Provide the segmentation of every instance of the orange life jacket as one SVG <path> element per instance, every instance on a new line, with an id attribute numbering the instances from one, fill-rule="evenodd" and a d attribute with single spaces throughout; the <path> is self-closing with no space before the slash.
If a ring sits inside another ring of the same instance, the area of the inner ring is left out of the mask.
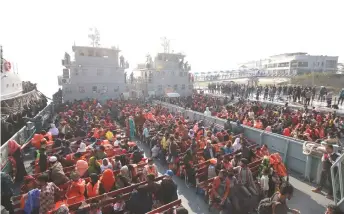
<path id="1" fill-rule="evenodd" d="M 99 195 L 99 189 L 100 183 L 98 180 L 97 183 L 94 185 L 93 186 L 91 182 L 88 183 L 86 187 L 87 191 L 87 195 L 90 199 L 90 197 L 94 197 Z"/>
<path id="2" fill-rule="evenodd" d="M 67 198 L 67 204 L 72 204 L 80 202 L 85 200 L 84 194 L 85 190 L 85 180 L 83 179 L 79 179 L 79 181 L 73 182 L 71 184 L 66 194 Z"/>
<path id="3" fill-rule="evenodd" d="M 146 165 L 145 167 L 147 174 L 148 175 L 149 174 L 153 174 L 156 178 L 158 174 L 156 167 L 154 165 L 152 166 Z"/>

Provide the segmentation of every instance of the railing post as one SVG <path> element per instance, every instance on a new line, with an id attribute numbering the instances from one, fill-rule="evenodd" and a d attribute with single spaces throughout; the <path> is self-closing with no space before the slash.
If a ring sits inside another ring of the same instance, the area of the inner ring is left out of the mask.
<path id="1" fill-rule="evenodd" d="M 305 172 L 304 179 L 310 182 L 311 180 L 310 178 L 312 162 L 313 158 L 311 155 L 307 155 L 306 157 L 306 161 Z"/>
<path id="2" fill-rule="evenodd" d="M 286 163 L 287 159 L 288 152 L 290 140 L 288 138 L 286 145 L 285 146 L 283 158 L 283 162 Z"/>

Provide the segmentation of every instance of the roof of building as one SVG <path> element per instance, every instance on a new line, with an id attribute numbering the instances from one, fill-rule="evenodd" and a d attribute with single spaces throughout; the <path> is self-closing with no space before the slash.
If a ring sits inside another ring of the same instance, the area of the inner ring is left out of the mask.
<path id="1" fill-rule="evenodd" d="M 114 47 L 110 48 L 101 47 L 85 46 L 73 46 L 72 49 L 74 51 L 78 49 L 91 49 L 100 50 L 111 51 L 115 51 L 120 52 L 120 49 Z"/>

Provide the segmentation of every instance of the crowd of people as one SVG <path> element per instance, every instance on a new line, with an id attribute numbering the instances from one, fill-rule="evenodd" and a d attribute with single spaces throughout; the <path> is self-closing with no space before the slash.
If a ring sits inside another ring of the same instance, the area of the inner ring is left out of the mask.
<path id="1" fill-rule="evenodd" d="M 90 206 L 93 213 L 120 213 L 126 210 L 137 214 L 149 212 L 153 209 L 178 199 L 176 186 L 172 179 L 173 171 L 168 170 L 158 184 L 155 180 L 158 179 L 158 171 L 152 160 L 145 158 L 135 141 L 136 129 L 133 130 L 134 125 L 130 114 L 132 109 L 129 103 L 109 100 L 103 106 L 97 102 L 90 100 L 64 104 L 56 119 L 48 130 L 43 130 L 35 134 L 30 142 L 35 151 L 34 155 L 35 159 L 32 163 L 33 174 L 29 176 L 25 169 L 20 146 L 13 140 L 9 141 L 8 147 L 12 166 L 11 174 L 1 172 L 2 190 L 2 205 L 12 214 L 16 208 L 11 200 L 15 193 L 14 184 L 22 184 L 21 188 L 20 207 L 25 213 L 68 213 L 75 210 L 75 204 L 82 203 L 76 210 L 80 213 L 88 213 L 82 211 L 85 206 Z M 104 199 L 96 197 L 136 185 L 138 185 L 127 200 L 121 201 L 102 207 L 96 205 Z M 178 213 L 185 213 L 182 207 L 177 209 Z M 125 127 L 125 131 L 120 130 L 121 125 Z"/>
<path id="2" fill-rule="evenodd" d="M 294 189 L 288 180 L 288 173 L 279 154 L 270 154 L 266 145 L 258 147 L 244 138 L 242 124 L 247 119 L 260 124 L 257 128 L 265 129 L 274 122 L 281 123 L 283 133 L 289 117 L 295 113 L 298 123 L 308 131 L 307 122 L 313 118 L 313 112 L 293 112 L 288 108 L 276 109 L 272 106 L 264 108 L 259 102 L 247 103 L 242 101 L 233 106 L 222 109 L 223 102 L 229 102 L 218 98 L 195 94 L 188 98 L 182 98 L 174 103 L 196 110 L 237 122 L 237 126 L 233 127 L 227 122 L 223 128 L 214 124 L 206 128 L 204 121 L 194 121 L 178 112 L 173 113 L 163 106 L 146 103 L 136 103 L 127 101 L 109 100 L 102 105 L 95 100 L 81 101 L 63 104 L 57 117 L 49 130 L 43 130 L 35 134 L 31 142 L 35 150 L 35 160 L 32 164 L 35 174 L 28 176 L 23 168 L 23 160 L 20 154 L 20 146 L 14 141 L 10 141 L 9 147 L 13 168 L 18 169 L 12 174 L 1 173 L 2 187 L 2 205 L 12 213 L 13 179 L 24 180 L 21 190 L 21 208 L 27 213 L 67 213 L 74 211 L 76 203 L 78 213 L 82 213 L 84 207 L 90 206 L 95 213 L 120 213 L 124 210 L 139 214 L 170 203 L 178 199 L 177 186 L 172 179 L 175 175 L 186 179 L 187 185 L 194 186 L 204 195 L 209 204 L 209 209 L 218 209 L 222 213 L 249 213 L 256 210 L 260 213 L 298 213 L 300 211 L 288 208 L 286 201 L 292 197 Z M 100 207 L 103 199 L 96 196 L 111 194 L 114 191 L 121 190 L 138 185 L 127 200 L 116 201 Z M 160 182 L 155 181 L 160 178 L 154 160 L 167 164 L 168 168 Z M 145 158 L 137 143 L 136 139 L 150 147 L 150 158 Z M 336 120 L 337 116 L 329 113 L 328 118 L 330 128 L 336 127 L 342 120 Z M 179 213 L 188 213 L 181 205 L 175 212 Z M 327 153 L 328 161 L 333 152 L 329 146 Z M 321 191 L 323 184 L 313 191 Z M 19 157 L 14 157 L 15 152 L 19 153 Z M 216 108 L 206 108 L 215 104 Z M 327 181 L 324 173 L 323 181 Z M 203 187 L 201 183 L 208 184 Z M 277 115 L 273 114 L 277 109 Z M 276 202 L 273 206 L 271 201 Z"/>
<path id="3" fill-rule="evenodd" d="M 231 122 L 244 125 L 290 137 L 308 141 L 320 141 L 324 140 L 332 142 L 332 144 L 340 144 L 340 140 L 344 135 L 344 117 L 336 112 L 323 112 L 319 111 L 314 108 L 311 110 L 306 108 L 302 109 L 294 109 L 288 106 L 288 103 L 281 105 L 268 104 L 258 101 L 241 99 L 237 102 L 231 105 L 229 99 L 215 96 L 200 94 L 193 94 L 192 97 L 181 98 L 171 103 L 199 112 L 204 112 L 205 116 L 213 116 L 222 118 L 227 120 L 227 124 L 231 127 Z"/>
<path id="4" fill-rule="evenodd" d="M 344 99 L 344 88 L 339 92 L 337 101 L 332 103 L 333 99 L 334 93 L 325 87 L 321 86 L 320 88 L 307 86 L 278 85 L 252 86 L 254 85 L 231 83 L 210 83 L 208 86 L 208 90 L 212 93 L 216 93 L 220 92 L 223 94 L 230 96 L 237 96 L 245 98 L 254 97 L 258 101 L 263 94 L 263 100 L 273 101 L 277 99 L 281 99 L 283 97 L 290 102 L 297 102 L 307 106 L 309 106 L 313 100 L 319 101 L 321 102 L 326 101 L 328 107 L 334 107 L 331 105 L 343 105 Z"/>

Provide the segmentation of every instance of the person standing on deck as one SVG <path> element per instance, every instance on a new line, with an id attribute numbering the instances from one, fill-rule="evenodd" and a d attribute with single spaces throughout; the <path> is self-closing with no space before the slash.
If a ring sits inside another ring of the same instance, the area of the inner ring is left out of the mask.
<path id="1" fill-rule="evenodd" d="M 321 174 L 320 185 L 316 188 L 312 190 L 313 192 L 320 193 L 322 189 L 326 184 L 326 180 L 327 181 L 330 183 L 328 193 L 326 198 L 333 199 L 333 190 L 332 186 L 331 169 L 332 166 L 340 155 L 340 154 L 334 152 L 333 145 L 329 144 L 330 145 L 326 145 L 326 152 L 327 153 L 323 154 L 322 160 L 322 164 L 323 168 Z"/>

